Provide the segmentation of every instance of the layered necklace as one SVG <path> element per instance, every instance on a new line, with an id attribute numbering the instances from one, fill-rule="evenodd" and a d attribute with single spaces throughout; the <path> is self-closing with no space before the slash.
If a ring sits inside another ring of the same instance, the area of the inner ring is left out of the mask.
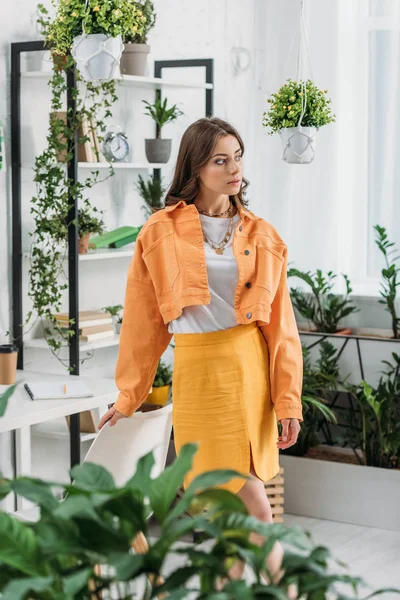
<path id="1" fill-rule="evenodd" d="M 233 229 L 233 219 L 235 215 L 233 203 L 230 201 L 228 209 L 227 209 L 221 213 L 216 214 L 212 214 L 202 210 L 196 206 L 199 213 L 207 216 L 216 217 L 224 216 L 225 215 L 229 215 L 227 229 L 223 238 L 220 242 L 215 242 L 209 238 L 206 234 L 204 230 L 203 226 L 200 219 L 203 236 L 204 241 L 208 243 L 211 248 L 219 255 L 223 254 L 225 247 L 229 240 L 231 236 Z"/>

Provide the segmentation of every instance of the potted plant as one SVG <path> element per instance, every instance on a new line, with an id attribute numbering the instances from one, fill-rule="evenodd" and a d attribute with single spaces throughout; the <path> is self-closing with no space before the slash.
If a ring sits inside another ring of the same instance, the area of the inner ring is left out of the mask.
<path id="1" fill-rule="evenodd" d="M 336 117 L 331 111 L 331 99 L 327 97 L 328 90 L 321 90 L 310 80 L 293 81 L 288 79 L 284 85 L 266 101 L 271 105 L 269 110 L 263 113 L 263 126 L 268 127 L 270 136 L 279 131 L 284 149 L 283 158 L 286 162 L 296 164 L 306 164 L 312 162 L 315 156 L 315 136 L 319 128 L 335 121 Z"/>
<path id="2" fill-rule="evenodd" d="M 154 26 L 156 22 L 156 14 L 154 10 L 154 6 L 151 0 L 145 0 L 142 2 L 136 2 L 138 9 L 138 17 L 142 19 L 143 23 L 143 29 L 139 34 L 136 26 L 124 38 L 124 49 L 121 58 L 120 64 L 121 74 L 143 76 L 146 74 L 146 67 L 148 55 L 151 47 L 147 43 L 147 37 L 150 31 Z"/>
<path id="3" fill-rule="evenodd" d="M 339 571 L 332 562 L 346 566 L 333 556 L 328 548 L 315 544 L 310 533 L 279 523 L 267 523 L 249 515 L 246 506 L 238 496 L 215 487 L 237 476 L 245 477 L 236 471 L 220 469 L 197 476 L 180 499 L 176 493 L 192 466 L 197 444 L 186 444 L 175 461 L 156 477 L 151 476 L 155 460 L 152 451 L 139 460 L 136 471 L 124 485 L 117 487 L 111 473 L 100 465 L 87 462 L 70 469 L 72 484 L 47 481 L 26 476 L 9 479 L 0 475 L 0 501 L 12 492 L 39 505 L 41 513 L 37 522 L 22 521 L 11 514 L 0 512 L 0 559 L 2 567 L 0 594 L 6 598 L 20 599 L 33 597 L 42 600 L 61 598 L 101 598 L 106 596 L 121 600 L 138 598 L 136 584 L 146 578 L 143 598 L 195 598 L 199 600 L 210 598 L 289 598 L 294 585 L 298 598 L 329 598 L 335 583 L 351 585 L 355 596 L 346 595 L 347 600 L 359 598 L 359 586 L 367 585 L 362 579 Z M 272 548 L 282 542 L 283 553 L 282 568 L 277 574 L 272 573 L 268 558 Z M 232 565 L 242 559 L 251 569 L 251 582 L 232 578 Z M 176 567 L 162 578 L 179 546 L 182 565 Z M 192 535 L 200 529 L 204 538 L 192 544 L 182 544 L 185 535 Z M 150 516 L 161 531 L 155 541 L 148 535 Z M 386 588 L 377 591 L 369 596 L 385 593 L 400 594 L 400 589 Z M 206 551 L 198 544 L 207 538 L 212 542 Z M 136 539 L 143 549 L 138 552 L 131 552 Z M 62 489 L 63 501 L 58 501 L 55 490 Z M 252 534 L 260 537 L 263 543 L 253 543 Z"/>
<path id="4" fill-rule="evenodd" d="M 172 381 L 172 368 L 161 359 L 160 358 L 155 376 L 152 387 L 152 392 L 147 396 L 146 403 L 157 404 L 163 406 L 167 403 L 169 395 L 170 385 Z"/>
<path id="5" fill-rule="evenodd" d="M 138 183 L 135 184 L 138 191 L 141 197 L 146 203 L 140 207 L 145 211 L 146 219 L 150 217 L 154 210 L 162 207 L 162 202 L 163 196 L 166 190 L 162 185 L 161 180 L 152 174 L 146 182 L 140 174 L 138 176 Z"/>
<path id="6" fill-rule="evenodd" d="M 39 5 L 39 9 L 43 15 L 39 21 L 42 26 L 46 41 L 46 45 L 51 48 L 53 53 L 64 56 L 71 53 L 83 78 L 88 81 L 109 81 L 119 76 L 119 65 L 123 47 L 122 40 L 134 30 L 141 34 L 144 27 L 143 15 L 135 2 L 128 0 L 52 0 L 52 4 L 57 12 L 52 20 L 43 9 L 43 5 Z"/>
<path id="7" fill-rule="evenodd" d="M 184 113 L 174 105 L 170 108 L 167 108 L 167 98 L 162 102 L 158 96 L 153 104 L 152 104 L 144 100 L 142 101 L 146 106 L 145 113 L 152 117 L 157 126 L 157 139 L 145 139 L 145 150 L 148 161 L 152 163 L 166 163 L 169 159 L 171 153 L 172 141 L 171 139 L 161 139 L 161 131 L 163 126 L 167 123 L 175 120 Z"/>
<path id="8" fill-rule="evenodd" d="M 97 212 L 102 215 L 102 211 L 98 211 L 98 209 L 89 205 L 88 201 L 86 201 L 86 207 L 78 210 L 78 253 L 83 254 L 87 253 L 89 246 L 89 239 L 92 234 L 97 233 L 103 233 L 105 228 L 102 217 L 96 217 Z M 49 230 L 55 240 L 62 243 L 66 243 L 68 234 L 67 223 L 67 215 L 59 214 L 49 218 L 48 221 Z"/>
<path id="9" fill-rule="evenodd" d="M 310 286 L 312 293 L 310 294 L 299 288 L 289 288 L 294 306 L 302 316 L 314 323 L 315 327 L 314 331 L 346 335 L 351 334 L 351 329 L 347 328 L 339 328 L 339 322 L 345 317 L 352 313 L 359 312 L 360 309 L 353 305 L 348 297 L 352 290 L 348 276 L 343 274 L 346 286 L 346 293 L 344 297 L 332 293 L 333 284 L 336 276 L 331 270 L 325 276 L 319 268 L 314 274 L 310 272 L 303 272 L 295 268 L 288 269 L 288 277 L 298 277 Z"/>
<path id="10" fill-rule="evenodd" d="M 375 241 L 384 256 L 385 262 L 385 266 L 382 270 L 382 277 L 384 281 L 382 285 L 383 289 L 380 293 L 382 297 L 378 302 L 385 305 L 385 310 L 390 313 L 391 317 L 393 334 L 392 339 L 400 339 L 400 318 L 397 314 L 396 309 L 396 304 L 397 288 L 400 284 L 400 279 L 397 278 L 400 271 L 400 267 L 397 266 L 396 262 L 399 256 L 396 249 L 392 248 L 395 244 L 388 239 L 385 228 L 375 224 L 374 228 L 376 232 L 377 236 Z"/>
<path id="11" fill-rule="evenodd" d="M 111 314 L 113 321 L 114 329 L 116 334 L 119 334 L 120 332 L 122 321 L 122 316 L 120 316 L 120 313 L 124 306 L 120 305 L 110 305 L 112 306 L 107 306 L 102 308 L 105 312 Z"/>

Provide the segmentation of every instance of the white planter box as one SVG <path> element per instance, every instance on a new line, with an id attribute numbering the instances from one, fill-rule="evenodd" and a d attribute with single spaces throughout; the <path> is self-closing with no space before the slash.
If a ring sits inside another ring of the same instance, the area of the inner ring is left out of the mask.
<path id="1" fill-rule="evenodd" d="M 400 471 L 373 467 L 361 466 L 308 458 L 289 456 L 280 454 L 280 464 L 285 468 L 285 481 L 284 500 L 286 513 L 386 529 L 400 531 Z"/>

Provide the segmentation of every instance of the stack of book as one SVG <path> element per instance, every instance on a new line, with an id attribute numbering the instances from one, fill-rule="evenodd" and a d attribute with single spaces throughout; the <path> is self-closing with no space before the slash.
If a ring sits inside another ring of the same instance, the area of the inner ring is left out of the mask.
<path id="1" fill-rule="evenodd" d="M 89 139 L 83 144 L 78 143 L 78 162 L 108 162 L 105 158 L 101 150 L 101 145 L 98 139 L 95 127 L 92 121 L 85 120 L 79 125 L 78 132 L 78 139 L 86 137 Z M 64 111 L 55 111 L 50 114 L 50 119 L 61 119 L 67 125 L 67 113 Z M 56 154 L 58 162 L 66 162 L 67 156 L 66 148 Z M 59 141 L 64 145 L 66 145 L 66 139 L 62 131 L 58 136 Z"/>
<path id="2" fill-rule="evenodd" d="M 78 323 L 79 329 L 79 340 L 89 342 L 114 336 L 113 321 L 112 316 L 108 313 L 101 311 L 79 311 Z M 69 329 L 69 317 L 68 313 L 58 313 L 56 316 L 57 323 L 61 329 Z"/>

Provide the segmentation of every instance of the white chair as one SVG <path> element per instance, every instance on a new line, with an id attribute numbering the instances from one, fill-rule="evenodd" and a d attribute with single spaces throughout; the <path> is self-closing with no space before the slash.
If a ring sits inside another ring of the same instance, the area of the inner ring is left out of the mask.
<path id="1" fill-rule="evenodd" d="M 162 408 L 145 412 L 136 412 L 129 418 L 120 419 L 114 426 L 104 425 L 95 438 L 84 460 L 103 466 L 112 474 L 117 487 L 123 486 L 134 474 L 139 459 L 146 454 L 153 451 L 155 461 L 151 473 L 152 478 L 157 477 L 165 468 L 172 428 L 172 404 L 168 404 Z M 40 519 L 40 507 L 35 507 L 12 513 L 18 520 L 35 522 Z M 132 547 L 136 553 L 145 553 L 148 549 L 148 543 L 143 533 L 139 533 L 132 543 Z"/>

